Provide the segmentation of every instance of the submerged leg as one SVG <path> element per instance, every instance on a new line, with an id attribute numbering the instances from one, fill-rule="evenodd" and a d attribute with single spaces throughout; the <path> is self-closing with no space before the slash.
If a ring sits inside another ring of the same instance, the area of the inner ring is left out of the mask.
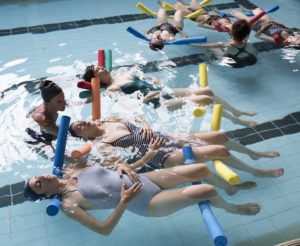
<path id="1" fill-rule="evenodd" d="M 229 149 L 234 150 L 236 150 L 235 151 L 249 155 L 253 160 L 256 160 L 262 157 L 269 158 L 279 157 L 280 155 L 278 152 L 274 151 L 267 151 L 261 152 L 252 150 L 240 143 L 234 140 L 229 138 L 227 142 L 223 144 Z"/>

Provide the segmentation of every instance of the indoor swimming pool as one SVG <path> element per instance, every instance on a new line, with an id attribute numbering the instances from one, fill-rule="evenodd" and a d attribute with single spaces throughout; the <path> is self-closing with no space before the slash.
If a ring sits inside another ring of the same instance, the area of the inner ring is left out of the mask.
<path id="1" fill-rule="evenodd" d="M 255 181 L 258 186 L 254 189 L 239 192 L 233 196 L 229 196 L 222 190 L 218 191 L 227 201 L 234 203 L 258 202 L 263 209 L 255 216 L 234 215 L 217 208 L 212 208 L 228 240 L 228 246 L 271 246 L 300 237 L 300 164 L 300 107 L 299 98 L 300 50 L 280 47 L 258 40 L 252 32 L 249 39 L 258 52 L 256 65 L 236 69 L 223 65 L 209 49 L 180 45 L 168 45 L 161 51 L 155 52 L 149 49 L 147 42 L 132 35 L 125 30 L 130 26 L 142 33 L 154 24 L 155 19 L 136 8 L 137 1 L 57 0 L 2 0 L 0 4 L 0 45 L 1 49 L 0 64 L 0 121 L 1 125 L 0 156 L 0 214 L 1 226 L 0 239 L 3 245 L 22 246 L 48 245 L 89 246 L 97 245 L 124 246 L 144 245 L 205 246 L 214 245 L 197 206 L 188 207 L 168 216 L 159 218 L 147 218 L 126 212 L 110 236 L 98 235 L 66 217 L 62 212 L 51 218 L 45 211 L 48 201 L 33 203 L 25 201 L 23 193 L 24 181 L 33 176 L 52 172 L 54 150 L 45 142 L 38 142 L 29 138 L 26 129 L 36 127 L 34 122 L 25 115 L 41 103 L 39 84 L 45 78 L 51 79 L 63 89 L 67 100 L 78 101 L 81 90 L 76 85 L 88 65 L 97 64 L 98 49 L 112 50 L 112 72 L 122 70 L 153 75 L 159 78 L 164 85 L 171 88 L 182 87 L 195 88 L 199 86 L 199 64 L 206 63 L 208 71 L 208 85 L 213 92 L 240 109 L 258 112 L 255 116 L 242 118 L 258 122 L 256 127 L 250 129 L 222 118 L 221 128 L 228 136 L 257 151 L 274 150 L 280 152 L 280 157 L 254 160 L 240 153 L 231 151 L 234 155 L 248 164 L 260 168 L 284 168 L 284 175 L 276 179 L 255 177 L 245 172 L 237 171 L 242 181 Z M 153 129 L 168 132 L 195 130 L 208 130 L 211 114 L 211 107 L 207 107 L 207 114 L 199 118 L 193 116 L 194 104 L 188 103 L 178 110 L 170 112 L 163 108 L 155 109 L 137 104 L 135 100 L 122 97 L 113 97 L 104 93 L 101 99 L 101 117 L 113 115 L 142 115 L 150 122 Z M 226 11 L 238 8 L 238 4 L 266 9 L 278 4 L 280 8 L 269 16 L 299 31 L 299 17 L 300 1 L 271 0 L 267 1 L 250 0 L 213 0 L 207 6 Z M 207 42 L 230 41 L 228 34 L 198 27 L 193 21 L 185 19 L 184 30 L 188 37 L 207 36 Z M 91 103 L 70 107 L 60 114 L 57 123 L 62 115 L 70 116 L 72 120 L 91 119 Z M 66 146 L 67 152 L 82 145 L 84 141 L 71 139 Z M 102 221 L 110 214 L 110 210 L 90 212 Z M 144 4 L 155 11 L 160 8 L 155 0 L 143 0 Z M 95 157 L 98 153 L 93 149 L 92 153 Z M 207 162 L 209 166 L 213 169 L 212 162 Z M 168 1 L 174 5 L 175 0 Z"/>

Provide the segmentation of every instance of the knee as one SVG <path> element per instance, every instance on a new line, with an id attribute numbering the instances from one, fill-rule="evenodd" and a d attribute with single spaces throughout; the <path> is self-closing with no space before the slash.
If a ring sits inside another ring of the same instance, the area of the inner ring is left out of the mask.
<path id="1" fill-rule="evenodd" d="M 228 141 L 228 138 L 224 132 L 220 131 L 215 131 L 217 139 L 218 139 L 220 143 L 224 143 Z"/>
<path id="2" fill-rule="evenodd" d="M 197 181 L 198 180 L 209 175 L 211 171 L 210 171 L 209 167 L 205 164 L 197 164 L 197 169 L 198 167 L 197 173 L 200 174 L 201 177 L 197 177 Z"/>
<path id="3" fill-rule="evenodd" d="M 202 184 L 202 195 L 208 198 L 210 198 L 214 197 L 218 194 L 216 189 L 211 185 L 207 184 Z"/>
<path id="4" fill-rule="evenodd" d="M 226 147 L 222 145 L 216 145 L 215 150 L 215 151 L 217 154 L 218 155 L 221 157 L 226 157 L 230 155 L 230 153 Z"/>

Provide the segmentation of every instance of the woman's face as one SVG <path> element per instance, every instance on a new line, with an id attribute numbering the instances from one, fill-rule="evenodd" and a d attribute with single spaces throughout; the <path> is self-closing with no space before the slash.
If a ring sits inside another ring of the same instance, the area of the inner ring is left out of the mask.
<path id="1" fill-rule="evenodd" d="M 111 75 L 110 71 L 109 71 L 104 67 L 102 66 L 98 67 L 100 66 L 95 66 L 93 69 L 94 72 L 94 76 L 100 79 L 100 84 L 103 84 L 107 86 L 111 84 Z"/>
<path id="2" fill-rule="evenodd" d="M 32 190 L 36 193 L 40 195 L 44 194 L 48 194 L 51 195 L 57 193 L 57 192 L 56 188 L 58 183 L 58 179 L 55 175 L 45 174 L 44 175 L 32 177 L 29 182 L 29 185 Z"/>
<path id="3" fill-rule="evenodd" d="M 79 121 L 72 123 L 71 129 L 75 132 L 75 134 L 78 136 L 89 139 L 95 137 L 95 128 L 97 128 L 97 126 L 94 122 L 88 121 Z"/>
<path id="4" fill-rule="evenodd" d="M 63 92 L 62 92 L 50 100 L 49 104 L 58 111 L 64 111 L 67 104 L 66 105 L 65 97 Z"/>

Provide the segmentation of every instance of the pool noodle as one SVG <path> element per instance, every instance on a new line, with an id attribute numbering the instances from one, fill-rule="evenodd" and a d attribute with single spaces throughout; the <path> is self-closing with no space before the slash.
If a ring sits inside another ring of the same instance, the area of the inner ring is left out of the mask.
<path id="1" fill-rule="evenodd" d="M 201 63 L 200 65 L 199 63 L 200 81 L 200 87 L 203 88 L 207 87 L 208 85 L 207 71 L 207 67 L 205 63 Z"/>
<path id="2" fill-rule="evenodd" d="M 100 97 L 100 83 L 99 78 L 97 78 L 93 77 L 91 82 L 92 86 L 92 115 L 93 121 L 101 119 L 100 118 L 100 110 L 101 106 L 99 105 L 101 104 Z"/>
<path id="3" fill-rule="evenodd" d="M 91 84 L 91 82 L 85 81 L 81 81 L 77 82 L 77 87 L 83 89 L 87 89 L 91 90 L 92 89 Z"/>
<path id="4" fill-rule="evenodd" d="M 83 157 L 85 155 L 91 151 L 92 147 L 89 143 L 86 143 L 86 144 L 82 146 L 77 149 L 72 151 L 71 156 L 74 159 L 79 159 Z"/>
<path id="5" fill-rule="evenodd" d="M 220 225 L 214 215 L 212 210 L 211 209 L 208 201 L 205 201 L 203 202 L 198 203 L 199 208 L 201 212 L 203 220 L 210 234 L 212 240 L 216 246 L 226 246 L 228 241 Z M 187 164 L 194 164 L 195 162 L 193 155 L 192 148 L 189 146 L 184 146 L 182 149 L 184 156 L 186 165 Z M 201 184 L 200 180 L 199 182 L 193 182 L 193 184 Z"/>
<path id="6" fill-rule="evenodd" d="M 82 91 L 79 93 L 79 97 L 83 99 L 90 98 L 92 98 L 92 95 L 91 90 L 84 90 L 86 91 Z"/>
<path id="7" fill-rule="evenodd" d="M 105 68 L 110 71 L 112 71 L 112 50 L 108 49 L 109 50 L 105 50 Z"/>
<path id="8" fill-rule="evenodd" d="M 161 6 L 167 10 L 171 11 L 175 11 L 176 9 L 176 7 L 166 2 L 163 2 L 162 4 L 163 5 Z M 204 0 L 200 3 L 198 4 L 202 6 L 207 4 L 211 2 L 213 0 Z M 190 6 L 187 6 L 187 8 L 190 8 Z"/>
<path id="9" fill-rule="evenodd" d="M 64 156 L 66 145 L 68 130 L 70 122 L 70 117 L 66 116 L 62 116 L 59 127 L 58 135 L 57 139 L 57 143 L 55 151 L 54 163 L 52 173 L 58 177 L 58 178 L 62 178 L 63 174 L 62 169 L 64 161 Z M 46 209 L 46 211 L 49 216 L 53 216 L 57 214 L 58 213 L 61 201 L 61 196 L 57 196 L 51 200 Z"/>
<path id="10" fill-rule="evenodd" d="M 280 6 L 276 5 L 274 6 L 270 9 L 267 11 L 262 10 L 262 11 L 247 21 L 251 24 L 252 24 L 262 17 L 263 16 L 268 13 L 274 12 L 275 11 L 279 9 L 279 7 Z"/>
<path id="11" fill-rule="evenodd" d="M 233 185 L 239 183 L 240 179 L 238 175 L 230 169 L 220 160 L 213 160 L 213 163 L 218 174 L 225 180 L 230 184 Z M 222 104 L 216 104 L 215 106 L 214 104 L 213 114 L 211 122 L 211 130 L 216 131 L 220 129 L 221 120 L 222 116 L 223 106 Z"/>
<path id="12" fill-rule="evenodd" d="M 98 66 L 101 67 L 105 67 L 105 56 L 104 52 L 106 51 L 102 50 L 98 50 Z"/>
<path id="13" fill-rule="evenodd" d="M 198 37 L 186 38 L 170 41 L 165 41 L 165 44 L 168 45 L 180 45 L 194 43 L 202 43 L 207 41 L 207 40 L 206 36 L 201 36 L 203 37 Z M 148 38 L 143 34 L 139 32 L 133 28 L 132 27 L 128 27 L 126 30 L 130 33 L 136 37 L 144 40 L 149 42 L 151 39 Z"/>

